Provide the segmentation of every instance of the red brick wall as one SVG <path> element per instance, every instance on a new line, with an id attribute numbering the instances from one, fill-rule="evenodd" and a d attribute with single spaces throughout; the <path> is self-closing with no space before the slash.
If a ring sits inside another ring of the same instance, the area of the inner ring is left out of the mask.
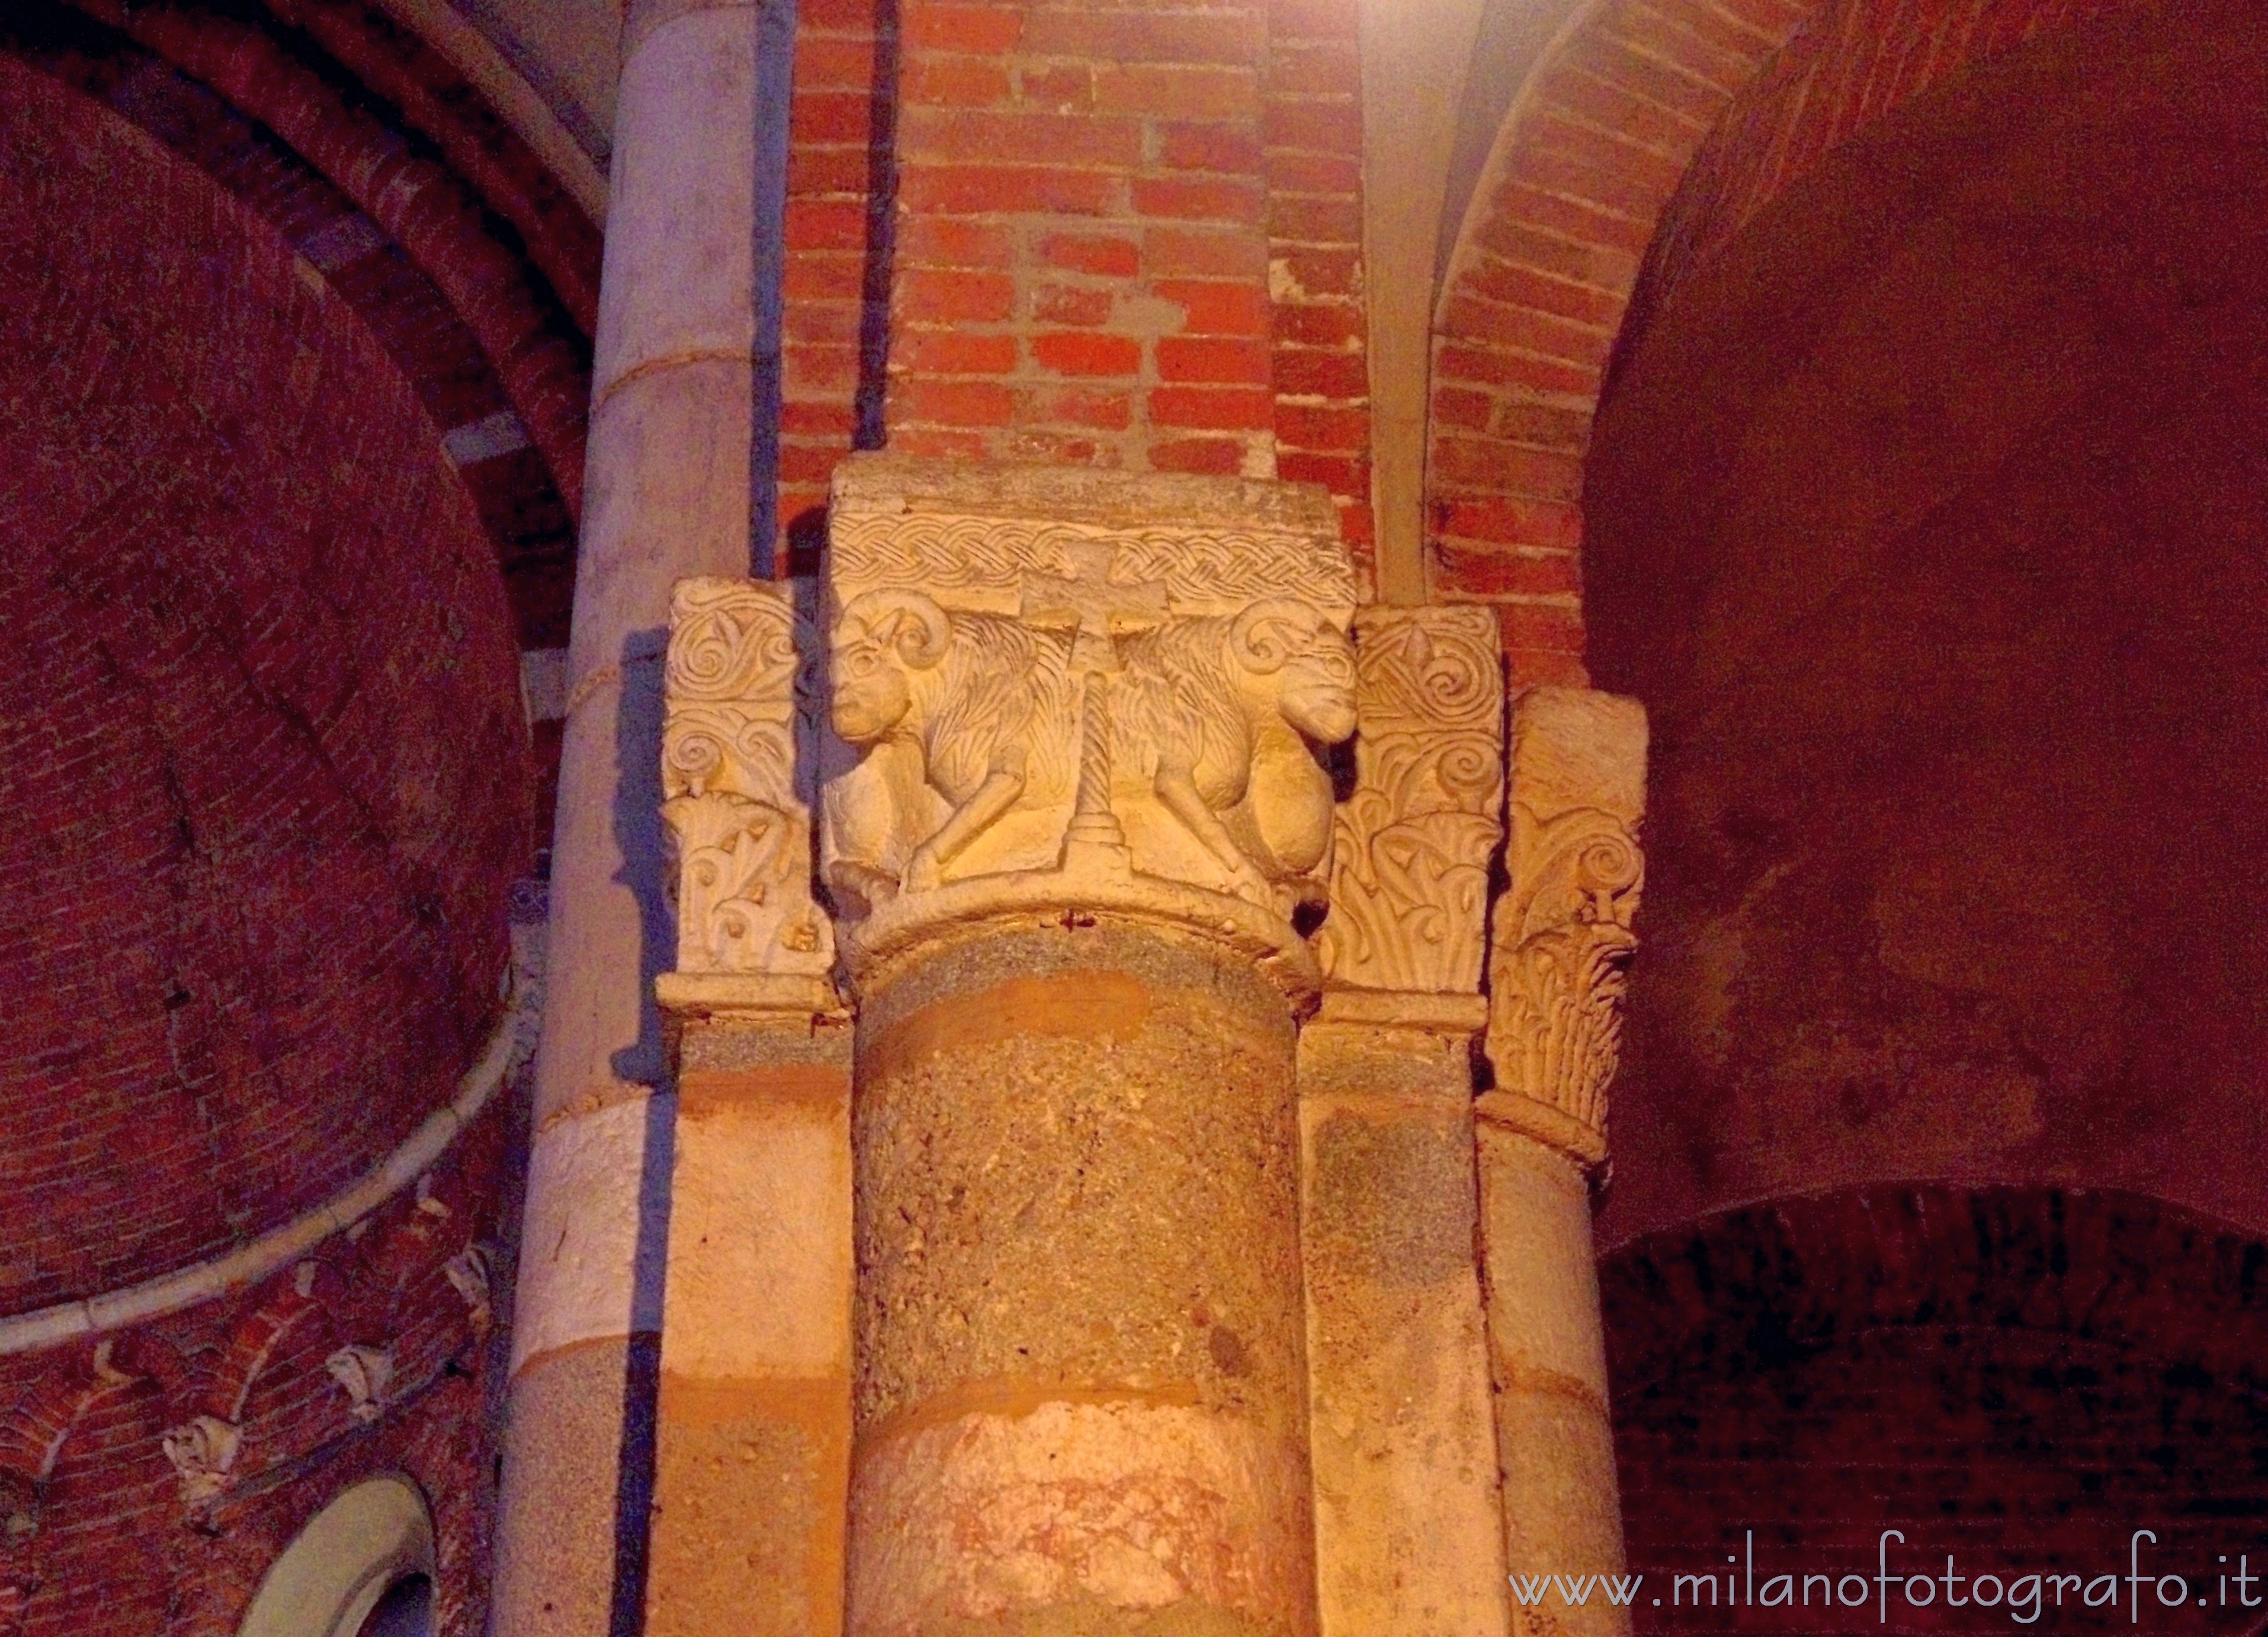
<path id="1" fill-rule="evenodd" d="M 1602 1263 L 1602 1278 L 1631 1567 L 1647 1576 L 1636 1605 L 1639 1632 L 2018 1630 L 2007 1610 L 1946 1609 L 1945 1557 L 1961 1576 L 2125 1573 L 2132 1530 L 2155 1531 L 2141 1546 L 2146 1573 L 2189 1574 L 2189 1606 L 2164 1611 L 2146 1583 L 2139 1630 L 2254 1632 L 2268 1611 L 2235 1608 L 2237 1555 L 2268 1569 L 2268 1406 L 2261 1362 L 2268 1349 L 2268 1244 L 2141 1196 L 1934 1185 L 1838 1193 L 1747 1208 L 1624 1246 Z M 1760 1596 L 1772 1573 L 1875 1574 L 1879 1534 L 1903 1531 L 1888 1547 L 1902 1574 L 1936 1574 L 1935 1604 L 1917 1611 L 1892 1587 L 1888 1625 L 1878 1625 L 1871 1583 L 1865 1608 L 1810 1609 L 1678 1607 L 1673 1574 L 1724 1571 L 1754 1543 Z M 2039 1617 L 2037 1629 L 2134 1630 L 2124 1584 L 2117 1608 L 2082 1606 L 2083 1587 Z M 2225 1552 L 2232 1579 L 2225 1608 L 2216 1578 Z"/>
<path id="2" fill-rule="evenodd" d="M 832 465 L 854 446 L 1169 470 L 1267 472 L 1327 485 L 1340 502 L 1347 537 L 1366 569 L 1370 537 L 1367 394 L 1361 287 L 1359 68 L 1352 0 L 1280 0 L 1226 7 L 1035 6 L 809 0 L 799 14 L 787 220 L 779 511 L 800 571 L 812 566 Z"/>
<path id="3" fill-rule="evenodd" d="M 505 896 L 527 852 L 526 750 L 509 618 L 490 544 L 415 395 L 342 301 L 239 203 L 99 104 L 1 55 L 0 309 L 10 314 L 0 421 L 17 477 L 0 492 L 0 586 L 22 664 L 0 682 L 0 775 L 12 822 L 0 841 L 0 981 L 11 1014 L 0 1089 L 0 1186 L 11 1216 L 0 1244 L 0 1303 L 12 1311 L 104 1290 L 224 1250 L 325 1197 L 391 1149 L 445 1095 L 486 1034 L 504 955 Z"/>
<path id="4" fill-rule="evenodd" d="M 517 1220 L 506 1160 L 517 1098 L 500 1098 L 436 1169 L 422 1206 L 414 1193 L 396 1199 L 359 1229 L 317 1247 L 304 1262 L 245 1292 L 91 1344 L 0 1359 L 0 1508 L 34 1518 L 34 1532 L 0 1537 L 0 1637 L 231 1637 L 268 1567 L 313 1515 L 348 1485 L 379 1471 L 407 1475 L 426 1494 L 436 1521 L 438 1627 L 443 1637 L 475 1637 L 483 1629 L 504 1353 L 501 1325 L 481 1331 L 443 1265 L 470 1243 L 500 1244 Z M 244 1439 L 225 1495 L 210 1507 L 188 1506 L 161 1444 L 164 1431 L 202 1412 L 238 1421 Z M 390 1346 L 395 1364 L 384 1416 L 369 1426 L 356 1422 L 323 1360 L 345 1342 Z M 500 1302 L 511 1291 L 510 1265 L 499 1258 L 492 1282 Z"/>
<path id="5" fill-rule="evenodd" d="M 881 325 L 887 300 L 887 217 L 896 45 L 895 17 L 886 0 L 801 0 L 795 57 L 784 235 L 778 512 L 783 535 L 799 551 L 792 565 L 808 572 L 833 465 L 857 443 L 873 443 L 875 428 L 859 437 L 860 404 L 880 387 Z"/>
<path id="6" fill-rule="evenodd" d="M 995 5 L 911 0 L 905 7 L 898 139 L 898 233 L 890 343 L 890 445 L 905 452 L 1267 476 L 1273 466 L 1262 78 L 1267 51 L 1266 17 L 1256 4 L 1180 9 L 1089 5 Z"/>
<path id="7" fill-rule="evenodd" d="M 1437 318 L 1428 468 L 1428 544 L 1441 594 L 1498 605 L 1515 683 L 1583 681 L 1580 566 L 1583 462 L 1607 361 L 1656 220 L 1712 124 L 1808 11 L 1803 0 L 1665 0 L 1658 7 L 1613 0 L 1587 13 L 1535 69 L 1509 117 L 1470 209 Z"/>
<path id="8" fill-rule="evenodd" d="M 1344 531 L 1366 579 L 1371 571 L 1369 413 L 1362 255 L 1362 112 L 1357 0 L 1269 0 L 1269 52 L 1263 84 L 1275 429 L 1278 476 L 1326 485 L 1339 504 Z"/>

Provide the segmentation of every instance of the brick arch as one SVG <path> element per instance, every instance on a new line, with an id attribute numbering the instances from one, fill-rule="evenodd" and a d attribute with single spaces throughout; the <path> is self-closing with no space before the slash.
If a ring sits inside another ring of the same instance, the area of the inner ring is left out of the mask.
<path id="1" fill-rule="evenodd" d="M 599 247 L 596 229 L 537 162 L 428 48 L 341 0 L 308 7 L 309 36 L 264 32 L 242 18 L 217 18 L 188 6 L 138 6 L 129 16 L 95 1 L 55 0 L 14 11 L 0 32 L 0 50 L 102 105 L 198 169 L 273 228 L 371 330 L 417 395 L 479 511 L 503 572 L 523 645 L 563 643 L 569 604 Z"/>
<path id="2" fill-rule="evenodd" d="M 429 158 L 282 41 L 250 23 L 186 4 L 125 7 L 88 0 L 81 9 L 206 85 L 241 113 L 273 131 L 403 249 L 477 339 L 571 511 L 579 512 L 589 366 L 583 349 L 553 321 L 545 291 L 530 280 L 519 257 L 485 230 L 480 200 L 449 166 Z"/>
<path id="3" fill-rule="evenodd" d="M 1660 300 L 1690 270 L 1708 261 L 1772 201 L 1843 142 L 1969 64 L 2135 5 L 2139 0 L 1940 0 L 1921 6 L 1906 0 L 1841 0 L 1819 12 L 1741 93 L 1698 153 L 1660 222 L 1637 301 L 1641 310 Z"/>
<path id="4" fill-rule="evenodd" d="M 2125 1191 L 1922 1182 L 1855 1187 L 1733 1208 L 1629 1241 L 1602 1254 L 1600 1274 L 1612 1380 L 1618 1394 L 1691 1375 L 1722 1378 L 1755 1371 L 1874 1329 L 1937 1326 L 2043 1331 L 2195 1363 L 2256 1390 L 2268 1383 L 2268 1247 L 2256 1233 L 2145 1194 Z"/>
<path id="5" fill-rule="evenodd" d="M 1438 595 L 1497 604 L 1516 682 L 1583 681 L 1580 491 L 1591 426 L 1625 315 L 1714 252 L 1778 194 L 1860 129 L 1969 64 L 2136 1 L 2130 0 L 1601 0 L 1578 15 L 1539 63 L 1506 119 L 1451 258 L 1437 307 L 1428 437 L 1428 553 Z"/>

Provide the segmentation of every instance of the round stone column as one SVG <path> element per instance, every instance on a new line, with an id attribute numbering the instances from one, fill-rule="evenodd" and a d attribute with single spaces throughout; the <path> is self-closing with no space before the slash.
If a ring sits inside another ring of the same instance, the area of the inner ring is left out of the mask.
<path id="1" fill-rule="evenodd" d="M 850 1629 L 860 1637 L 1145 1633 L 1300 1637 L 1314 1630 L 1297 1213 L 1294 999 L 1255 955 L 1195 920 L 1186 928 L 1064 913 L 968 926 L 908 948 L 864 973 L 856 1048 L 857 1414 L 849 1574 Z"/>
<path id="2" fill-rule="evenodd" d="M 1494 909 L 1488 1050 L 1497 1087 L 1476 1101 L 1482 1258 L 1503 1483 L 1506 1551 L 1514 1631 L 1616 1637 L 1631 1630 L 1633 1584 L 1627 1579 L 1592 1228 L 1590 1188 L 1607 1163 L 1607 1094 L 1617 1064 L 1621 1007 L 1645 869 L 1638 837 L 1645 800 L 1646 720 L 1637 702 L 1586 689 L 1536 686 L 1521 694 L 1512 710 L 1506 866 L 1511 885 Z"/>
<path id="3" fill-rule="evenodd" d="M 1493 1093 L 1481 1099 L 1476 1123 L 1480 1185 L 1480 1219 L 1504 1510 L 1506 1556 L 1516 1633 L 1537 1630 L 1616 1637 L 1631 1630 L 1630 1608 L 1607 1588 L 1627 1574 L 1590 1211 L 1590 1184 L 1580 1159 L 1531 1132 L 1534 1110 Z M 1569 1597 L 1569 1585 L 1589 1588 L 1580 1600 Z"/>
<path id="4" fill-rule="evenodd" d="M 550 882 L 549 985 L 536 1068 L 526 1201 L 512 1322 L 512 1368 L 492 1606 L 497 1637 L 599 1637 L 629 1628 L 643 1604 L 674 1111 L 652 979 L 673 963 L 676 929 L 665 887 L 660 779 L 661 674 L 673 584 L 687 575 L 748 573 L 754 540 L 768 533 L 771 501 L 752 457 L 767 429 L 755 409 L 771 343 L 760 333 L 759 203 L 784 163 L 761 143 L 768 71 L 785 46 L 767 33 L 767 9 L 721 0 L 645 0 L 625 16 L 588 441 L 589 486 L 579 549 Z"/>

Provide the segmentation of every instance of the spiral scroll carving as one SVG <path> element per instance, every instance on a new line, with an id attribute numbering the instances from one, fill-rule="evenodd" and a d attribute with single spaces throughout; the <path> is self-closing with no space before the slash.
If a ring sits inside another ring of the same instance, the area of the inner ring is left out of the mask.
<path id="1" fill-rule="evenodd" d="M 1355 789 L 1336 813 L 1330 911 L 1316 939 L 1327 977 L 1335 985 L 1405 992 L 1469 994 L 1480 986 L 1489 865 L 1500 839 L 1504 781 L 1502 671 L 1495 619 L 1484 608 L 1365 609 L 1356 617 L 1358 727 Z"/>
<path id="2" fill-rule="evenodd" d="M 831 926 L 812 897 L 813 847 L 809 807 L 795 782 L 813 738 L 801 655 L 809 650 L 783 587 L 742 580 L 703 578 L 680 581 L 673 598 L 671 636 L 666 660 L 662 813 L 675 847 L 680 972 L 824 975 L 834 961 Z"/>

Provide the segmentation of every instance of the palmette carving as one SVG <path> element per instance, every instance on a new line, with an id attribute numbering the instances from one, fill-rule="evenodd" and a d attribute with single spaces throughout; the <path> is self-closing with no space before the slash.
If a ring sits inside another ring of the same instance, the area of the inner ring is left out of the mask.
<path id="1" fill-rule="evenodd" d="M 1332 787 L 1315 750 L 1353 729 L 1353 657 L 1345 632 L 1354 584 L 1344 548 L 1310 523 L 1242 532 L 1202 519 L 1184 527 L 1053 521 L 975 512 L 909 511 L 885 480 L 870 489 L 838 482 L 830 571 L 837 608 L 830 648 L 833 728 L 861 760 L 829 783 L 823 805 L 822 873 L 839 906 L 856 915 L 976 878 L 1060 874 L 1084 881 L 1152 879 L 1233 895 L 1279 916 L 1321 897 L 1332 839 Z M 1189 479 L 1158 487 L 1120 475 L 1093 475 L 1089 490 L 1129 511 L 1160 495 L 1190 505 Z M 1197 512 L 1240 498 L 1223 489 L 1197 496 Z M 867 463 L 864 476 L 899 470 L 939 483 L 936 473 Z M 1029 500 L 1011 473 L 1000 492 Z M 1304 495 L 1282 513 L 1307 519 Z"/>
<path id="2" fill-rule="evenodd" d="M 809 808 L 796 787 L 798 765 L 807 765 L 812 733 L 795 616 L 784 587 L 736 579 L 695 579 L 679 582 L 673 597 L 671 634 L 665 671 L 662 811 L 677 857 L 678 970 L 688 973 L 824 974 L 833 962 L 832 930 L 811 896 L 812 851 Z"/>
<path id="3" fill-rule="evenodd" d="M 1638 840 L 1645 779 L 1645 718 L 1635 702 L 1578 689 L 1535 689 L 1521 697 L 1513 714 L 1508 890 L 1497 908 L 1491 969 L 1492 997 L 1488 1046 L 1500 1093 L 1540 1102 L 1595 1134 L 1604 1132 L 1609 1086 L 1617 1066 L 1627 970 L 1638 946 L 1633 926 L 1643 886 L 1644 861 Z"/>
<path id="4" fill-rule="evenodd" d="M 1504 781 L 1501 652 L 1494 615 L 1485 608 L 1364 609 L 1355 619 L 1359 730 L 1355 744 L 1356 788 L 1337 810 L 1329 916 L 1316 936 L 1327 979 L 1336 986 L 1433 993 L 1476 993 L 1482 972 L 1490 863 L 1501 838 Z"/>

